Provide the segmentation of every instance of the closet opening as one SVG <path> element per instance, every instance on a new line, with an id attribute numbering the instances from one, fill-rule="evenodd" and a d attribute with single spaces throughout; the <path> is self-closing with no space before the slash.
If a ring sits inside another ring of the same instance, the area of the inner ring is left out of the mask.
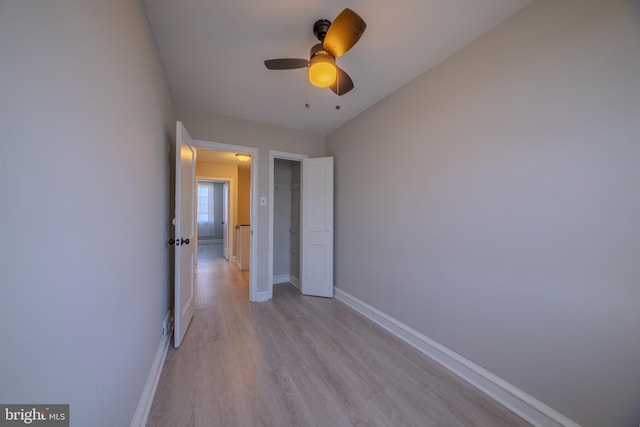
<path id="1" fill-rule="evenodd" d="M 269 208 L 269 226 L 268 277 L 266 300 L 273 298 L 274 284 L 292 284 L 304 295 L 330 298 L 334 296 L 333 274 L 333 157 L 318 157 L 310 158 L 306 155 L 276 151 L 269 151 L 269 158 Z M 267 202 L 267 198 L 261 198 L 261 201 Z"/>
<path id="2" fill-rule="evenodd" d="M 300 192 L 301 162 L 297 160 L 274 158 L 273 169 L 273 266 L 273 286 L 289 283 L 300 289 L 300 219 L 301 215 Z"/>

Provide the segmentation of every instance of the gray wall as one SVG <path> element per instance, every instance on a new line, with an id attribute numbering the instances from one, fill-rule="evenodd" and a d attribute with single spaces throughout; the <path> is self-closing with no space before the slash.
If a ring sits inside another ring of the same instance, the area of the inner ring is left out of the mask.
<path id="1" fill-rule="evenodd" d="M 268 197 L 269 193 L 269 150 L 275 150 L 308 155 L 312 157 L 322 157 L 325 152 L 325 141 L 323 136 L 239 119 L 229 118 L 203 112 L 193 111 L 177 107 L 175 111 L 176 119 L 182 121 L 193 138 L 220 143 L 233 144 L 259 148 L 258 158 L 251 161 L 258 161 L 258 176 L 259 182 L 258 195 Z M 268 230 L 269 226 L 269 207 L 257 207 L 258 225 L 258 254 L 267 254 L 269 250 Z M 258 283 L 257 288 L 258 292 L 267 292 L 268 264 L 268 256 L 259 256 L 257 276 Z"/>
<path id="2" fill-rule="evenodd" d="M 585 426 L 637 426 L 640 421 L 640 144 L 640 6 L 636 0 L 540 0 L 328 136 L 326 154 L 335 156 L 336 178 L 335 285 L 459 353 Z"/>
<path id="3" fill-rule="evenodd" d="M 2 340 L 0 355 L 0 403 L 70 403 L 72 426 L 126 426 L 131 421 L 161 338 L 161 323 L 168 306 L 167 238 L 168 222 L 168 196 L 167 147 L 173 123 L 170 96 L 140 2 L 127 0 L 93 2 L 65 0 L 47 1 L 0 1 L 0 139 L 0 233 L 3 243 L 0 249 L 0 324 Z"/>

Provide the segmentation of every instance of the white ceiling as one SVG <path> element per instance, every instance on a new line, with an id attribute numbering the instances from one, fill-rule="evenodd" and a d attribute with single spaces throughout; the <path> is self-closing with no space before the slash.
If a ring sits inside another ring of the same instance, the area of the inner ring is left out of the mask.
<path id="1" fill-rule="evenodd" d="M 199 0 L 143 0 L 167 75 L 175 104 L 181 107 L 321 134 L 330 132 L 477 38 L 529 4 L 530 0 Z M 328 89 L 314 88 L 308 81 L 305 69 L 275 71 L 264 68 L 263 60 L 284 57 L 308 58 L 309 50 L 317 41 L 312 33 L 313 22 L 322 18 L 333 20 L 346 6 L 358 13 L 367 22 L 367 29 L 358 43 L 336 62 L 353 78 L 355 88 L 340 98 Z M 307 99 L 311 106 L 305 109 Z"/>

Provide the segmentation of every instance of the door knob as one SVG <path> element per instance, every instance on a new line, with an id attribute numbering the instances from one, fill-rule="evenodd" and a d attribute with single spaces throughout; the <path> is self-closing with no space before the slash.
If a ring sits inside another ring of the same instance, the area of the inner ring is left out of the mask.
<path id="1" fill-rule="evenodd" d="M 176 246 L 184 245 L 188 245 L 190 241 L 187 237 L 187 239 L 182 238 L 180 239 L 173 240 L 175 239 L 169 239 L 168 242 L 169 245 L 174 245 L 174 242 Z"/>

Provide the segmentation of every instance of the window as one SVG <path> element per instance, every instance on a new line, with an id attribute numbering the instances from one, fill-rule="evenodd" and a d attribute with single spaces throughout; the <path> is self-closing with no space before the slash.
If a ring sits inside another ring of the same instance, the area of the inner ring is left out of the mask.
<path id="1" fill-rule="evenodd" d="M 214 232 L 214 185 L 212 182 L 198 182 L 197 203 L 197 212 L 198 234 L 202 236 L 212 236 Z"/>

